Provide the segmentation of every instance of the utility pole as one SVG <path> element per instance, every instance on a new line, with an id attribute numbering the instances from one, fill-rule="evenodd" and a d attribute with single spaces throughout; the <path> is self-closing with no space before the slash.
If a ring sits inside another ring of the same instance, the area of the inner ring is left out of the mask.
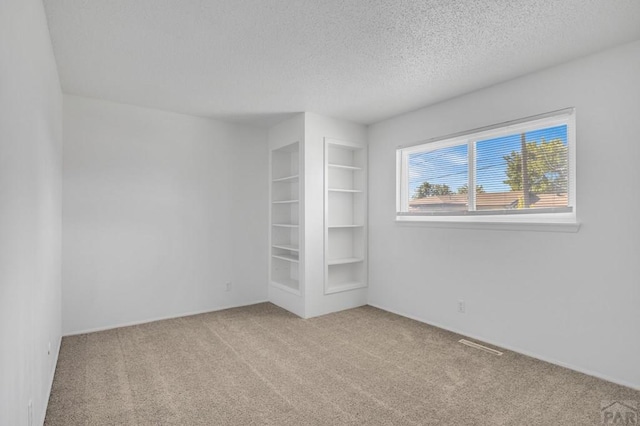
<path id="1" fill-rule="evenodd" d="M 528 172 L 528 163 L 525 133 L 521 133 L 521 146 L 522 168 L 522 180 L 523 200 L 524 208 L 530 208 L 530 184 Z"/>

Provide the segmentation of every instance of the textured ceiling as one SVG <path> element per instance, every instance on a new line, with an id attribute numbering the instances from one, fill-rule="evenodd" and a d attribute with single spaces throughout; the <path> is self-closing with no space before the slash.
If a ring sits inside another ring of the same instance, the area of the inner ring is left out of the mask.
<path id="1" fill-rule="evenodd" d="M 44 0 L 64 92 L 196 115 L 266 124 L 290 112 L 309 111 L 367 124 L 625 42 L 640 39 L 640 0 L 281 0 Z"/>

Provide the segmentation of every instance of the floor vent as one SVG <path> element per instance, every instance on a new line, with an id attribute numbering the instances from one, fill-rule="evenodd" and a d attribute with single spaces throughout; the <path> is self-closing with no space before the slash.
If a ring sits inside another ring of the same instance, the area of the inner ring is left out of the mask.
<path id="1" fill-rule="evenodd" d="M 499 356 L 503 355 L 503 353 L 494 349 L 481 345 L 477 343 L 466 340 L 462 338 L 459 342 L 467 346 L 471 347 L 491 353 L 495 355 Z"/>

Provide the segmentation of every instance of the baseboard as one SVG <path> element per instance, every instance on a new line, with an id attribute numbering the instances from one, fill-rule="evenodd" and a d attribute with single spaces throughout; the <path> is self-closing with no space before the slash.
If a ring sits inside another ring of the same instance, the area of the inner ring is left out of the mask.
<path id="1" fill-rule="evenodd" d="M 56 369 L 60 351 L 61 347 L 62 336 L 58 339 L 57 346 L 54 356 L 53 362 L 53 366 L 50 372 L 50 374 L 48 386 L 48 390 L 46 396 L 44 408 L 41 415 L 40 421 L 34 424 L 43 425 L 46 418 L 47 409 L 51 394 Z"/>
<path id="2" fill-rule="evenodd" d="M 137 321 L 122 323 L 101 327 L 92 328 L 79 331 L 75 331 L 63 334 L 63 337 L 85 334 L 125 327 L 143 324 L 153 322 L 190 316 L 214 312 L 229 309 L 253 305 L 268 302 L 268 300 L 263 300 L 253 301 L 240 304 L 221 306 L 199 311 L 192 311 L 171 315 L 146 319 Z"/>
<path id="3" fill-rule="evenodd" d="M 377 304 L 369 303 L 367 305 L 404 317 L 433 326 L 442 329 L 479 341 L 517 353 L 562 367 L 597 378 L 636 390 L 640 390 L 640 384 L 633 383 L 615 378 L 596 372 L 576 366 L 525 350 L 520 349 L 503 343 L 484 338 L 483 336 L 474 335 L 431 321 L 430 321 L 392 309 L 387 308 Z"/>

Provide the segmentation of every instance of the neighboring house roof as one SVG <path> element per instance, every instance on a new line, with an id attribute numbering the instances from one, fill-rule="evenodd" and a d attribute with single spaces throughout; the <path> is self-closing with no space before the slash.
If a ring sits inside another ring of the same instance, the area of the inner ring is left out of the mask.
<path id="1" fill-rule="evenodd" d="M 468 194 L 453 194 L 449 195 L 439 195 L 409 200 L 409 210 L 466 210 L 468 201 Z M 487 193 L 476 194 L 476 210 L 505 209 L 515 208 L 523 197 L 523 191 L 507 191 L 509 192 Z M 560 207 L 566 207 L 568 204 L 568 193 L 557 194 L 553 193 L 551 194 L 531 194 L 531 208 Z"/>

